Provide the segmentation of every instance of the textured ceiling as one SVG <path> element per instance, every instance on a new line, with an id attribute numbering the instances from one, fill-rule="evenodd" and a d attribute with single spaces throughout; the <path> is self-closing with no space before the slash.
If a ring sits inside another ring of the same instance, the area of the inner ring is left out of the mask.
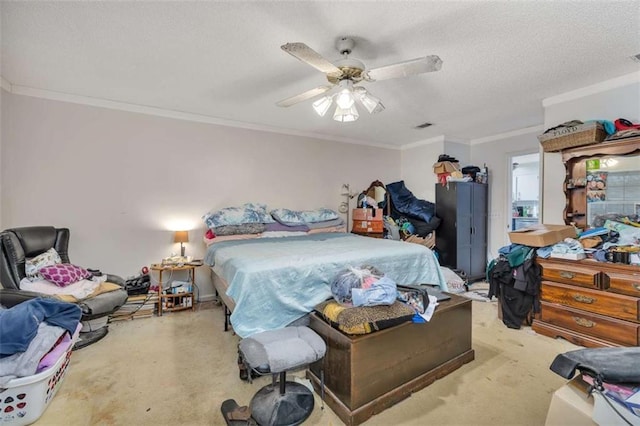
<path id="1" fill-rule="evenodd" d="M 543 124 L 542 99 L 640 70 L 640 65 L 629 57 L 640 53 L 640 2 L 627 2 L 505 2 L 393 1 L 359 2 L 295 1 L 209 2 L 1 2 L 1 75 L 14 85 L 179 111 L 283 130 L 383 145 L 404 145 L 442 135 L 452 140 L 470 140 Z M 371 93 L 383 100 L 387 110 L 371 117 L 362 107 L 359 121 L 343 124 L 314 114 L 310 100 L 287 108 L 276 107 L 275 102 L 325 83 L 323 74 L 280 50 L 282 43 L 303 42 L 330 60 L 340 59 L 334 43 L 341 36 L 352 36 L 357 42 L 352 55 L 371 68 L 431 54 L 439 55 L 444 65 L 439 72 L 364 84 Z M 428 121 L 435 125 L 419 131 L 414 126 Z"/>

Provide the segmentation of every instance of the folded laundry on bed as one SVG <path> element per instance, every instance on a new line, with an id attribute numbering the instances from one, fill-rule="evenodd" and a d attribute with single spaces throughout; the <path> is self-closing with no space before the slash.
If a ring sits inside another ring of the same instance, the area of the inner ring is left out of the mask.
<path id="1" fill-rule="evenodd" d="M 307 232 L 311 228 L 306 224 L 284 224 L 279 222 L 270 223 L 265 225 L 264 232 L 287 231 L 293 231 L 291 232 L 300 231 Z"/>
<path id="2" fill-rule="evenodd" d="M 344 221 L 341 217 L 336 219 L 319 222 L 306 223 L 306 226 L 310 229 L 315 229 L 328 228 L 337 226 L 344 225 Z"/>

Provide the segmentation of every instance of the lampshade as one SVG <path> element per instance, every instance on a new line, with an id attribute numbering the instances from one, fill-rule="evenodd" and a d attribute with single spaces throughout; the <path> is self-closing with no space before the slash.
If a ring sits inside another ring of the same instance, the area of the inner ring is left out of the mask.
<path id="1" fill-rule="evenodd" d="M 188 231 L 175 231 L 174 236 L 174 243 L 184 243 L 189 242 L 189 236 Z"/>
<path id="2" fill-rule="evenodd" d="M 339 86 L 342 88 L 336 96 L 336 103 L 339 107 L 343 109 L 347 109 L 351 108 L 355 101 L 353 95 L 353 84 L 351 80 L 340 80 Z"/>
<path id="3" fill-rule="evenodd" d="M 380 112 L 385 109 L 385 108 L 380 99 L 370 94 L 363 88 L 360 88 L 363 90 L 356 91 L 356 95 L 359 100 L 362 104 L 368 111 L 368 112 L 372 114 Z"/>
<path id="4" fill-rule="evenodd" d="M 352 122 L 358 119 L 359 114 L 354 104 L 349 108 L 344 109 L 339 106 L 337 106 L 334 114 L 333 119 L 340 122 Z"/>
<path id="5" fill-rule="evenodd" d="M 325 96 L 312 103 L 314 109 L 318 115 L 323 116 L 324 116 L 329 109 L 333 102 L 333 98 L 330 96 Z"/>

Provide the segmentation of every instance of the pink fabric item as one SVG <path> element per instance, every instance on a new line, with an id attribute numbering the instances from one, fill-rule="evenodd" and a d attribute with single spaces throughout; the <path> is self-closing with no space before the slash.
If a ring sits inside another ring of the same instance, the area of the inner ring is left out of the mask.
<path id="1" fill-rule="evenodd" d="M 364 279 L 361 285 L 361 288 L 366 289 L 367 289 L 371 288 L 374 283 L 378 281 L 378 278 L 376 277 L 368 277 Z"/>
<path id="2" fill-rule="evenodd" d="M 205 238 L 210 239 L 212 239 L 216 237 L 212 230 L 210 229 L 208 230 L 207 230 L 205 234 Z"/>
<path id="3" fill-rule="evenodd" d="M 56 265 L 46 266 L 40 269 L 39 272 L 45 280 L 49 281 L 60 287 L 64 287 L 90 277 L 92 274 L 85 269 L 81 267 L 70 264 L 61 263 Z"/>
<path id="4" fill-rule="evenodd" d="M 205 236 L 203 239 L 206 245 L 209 246 L 209 245 L 225 241 L 243 240 L 259 238 L 263 234 L 237 234 L 239 235 L 217 236 L 213 239 L 209 239 Z"/>
<path id="5" fill-rule="evenodd" d="M 76 330 L 73 337 L 69 335 L 69 333 L 65 332 L 62 339 L 41 359 L 36 370 L 36 374 L 55 365 L 59 358 L 65 354 L 70 346 L 74 338 L 76 338 L 82 328 L 82 324 L 78 323 Z"/>

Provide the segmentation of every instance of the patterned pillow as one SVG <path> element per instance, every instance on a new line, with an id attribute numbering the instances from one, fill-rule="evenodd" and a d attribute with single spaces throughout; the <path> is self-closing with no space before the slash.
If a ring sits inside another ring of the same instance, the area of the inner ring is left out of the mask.
<path id="1" fill-rule="evenodd" d="M 52 248 L 47 251 L 33 258 L 26 260 L 25 267 L 25 273 L 27 278 L 32 281 L 42 279 L 38 272 L 42 267 L 49 266 L 62 263 L 62 261 L 59 255 L 55 249 Z"/>
<path id="2" fill-rule="evenodd" d="M 63 264 L 62 263 L 41 268 L 39 272 L 45 280 L 49 281 L 60 287 L 65 287 L 69 285 L 92 276 L 92 274 L 85 269 L 81 267 L 70 264 Z"/>
<path id="3" fill-rule="evenodd" d="M 312 210 L 303 211 L 299 211 L 281 208 L 270 211 L 273 218 L 279 222 L 285 224 L 294 224 L 311 223 L 322 222 L 339 219 L 338 214 L 333 210 L 325 208 L 320 208 Z"/>
<path id="4" fill-rule="evenodd" d="M 266 205 L 251 203 L 247 203 L 240 207 L 229 207 L 207 213 L 202 217 L 207 226 L 211 229 L 222 226 L 233 225 L 238 225 L 250 223 L 271 223 L 275 220 L 266 212 Z"/>

